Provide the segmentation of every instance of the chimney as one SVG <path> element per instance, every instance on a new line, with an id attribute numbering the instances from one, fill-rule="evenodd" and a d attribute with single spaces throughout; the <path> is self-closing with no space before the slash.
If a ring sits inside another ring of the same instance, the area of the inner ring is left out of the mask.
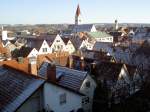
<path id="1" fill-rule="evenodd" d="M 24 58 L 22 57 L 18 57 L 18 59 L 17 60 L 19 64 L 22 64 L 24 62 Z"/>
<path id="2" fill-rule="evenodd" d="M 80 69 L 83 70 L 85 69 L 85 65 L 84 58 L 82 55 L 80 59 L 81 60 L 80 63 Z"/>
<path id="3" fill-rule="evenodd" d="M 94 62 L 92 63 L 91 64 L 90 70 L 91 74 L 95 74 L 96 67 L 96 63 Z"/>
<path id="4" fill-rule="evenodd" d="M 35 75 L 37 75 L 37 62 L 35 61 L 37 61 L 36 58 L 37 57 L 30 57 L 29 60 L 29 73 Z"/>
<path id="5" fill-rule="evenodd" d="M 73 57 L 71 56 L 69 56 L 69 68 L 73 68 Z"/>
<path id="6" fill-rule="evenodd" d="M 49 81 L 56 82 L 57 78 L 56 80 L 56 66 L 53 62 L 52 64 L 48 63 L 47 70 L 47 81 Z"/>

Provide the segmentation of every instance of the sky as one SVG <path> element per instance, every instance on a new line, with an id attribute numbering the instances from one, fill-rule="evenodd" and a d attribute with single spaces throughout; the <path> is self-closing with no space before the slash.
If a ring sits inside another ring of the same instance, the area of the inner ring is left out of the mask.
<path id="1" fill-rule="evenodd" d="M 114 23 L 115 19 L 116 19 L 121 23 L 150 23 L 150 0 L 0 0 L 0 24 L 55 24 L 70 23 L 74 23 L 74 19 L 76 8 L 78 4 L 80 5 L 82 21 L 82 23 Z"/>

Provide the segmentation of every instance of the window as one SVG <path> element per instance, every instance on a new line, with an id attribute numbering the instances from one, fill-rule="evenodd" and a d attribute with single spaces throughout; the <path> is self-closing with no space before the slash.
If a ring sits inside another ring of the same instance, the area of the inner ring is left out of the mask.
<path id="1" fill-rule="evenodd" d="M 66 103 L 66 93 L 62 94 L 60 96 L 60 103 L 61 105 Z"/>
<path id="2" fill-rule="evenodd" d="M 86 87 L 89 88 L 90 88 L 90 81 L 87 81 L 86 83 Z"/>
<path id="3" fill-rule="evenodd" d="M 60 42 L 60 40 L 56 40 L 56 42 Z"/>
<path id="4" fill-rule="evenodd" d="M 60 46 L 57 46 L 58 51 L 60 48 Z"/>
<path id="5" fill-rule="evenodd" d="M 47 48 L 43 48 L 43 52 L 47 52 Z"/>
<path id="6" fill-rule="evenodd" d="M 82 104 L 88 104 L 89 102 L 89 97 L 86 97 L 82 99 Z"/>

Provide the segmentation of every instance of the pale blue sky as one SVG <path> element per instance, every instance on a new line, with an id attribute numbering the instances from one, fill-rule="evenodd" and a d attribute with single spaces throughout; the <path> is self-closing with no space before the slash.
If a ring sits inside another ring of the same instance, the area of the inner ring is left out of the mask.
<path id="1" fill-rule="evenodd" d="M 37 24 L 37 23 L 41 24 L 45 24 L 66 23 L 74 23 L 74 17 L 76 8 L 78 3 L 80 4 L 80 7 L 82 15 L 83 20 L 81 21 L 84 23 L 112 23 L 116 18 L 121 23 L 125 22 L 136 23 L 150 23 L 150 0 L 0 0 L 0 24 Z"/>

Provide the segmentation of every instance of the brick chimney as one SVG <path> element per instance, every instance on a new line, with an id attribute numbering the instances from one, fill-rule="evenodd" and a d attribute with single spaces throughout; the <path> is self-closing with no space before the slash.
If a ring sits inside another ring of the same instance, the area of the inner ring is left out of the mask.
<path id="1" fill-rule="evenodd" d="M 83 70 L 85 69 L 85 65 L 84 58 L 82 55 L 80 59 L 81 60 L 80 63 L 80 69 Z"/>
<path id="2" fill-rule="evenodd" d="M 29 69 L 28 69 L 30 74 L 37 75 L 37 64 L 36 60 L 37 62 L 36 57 L 30 57 L 29 60 Z"/>
<path id="3" fill-rule="evenodd" d="M 73 57 L 71 56 L 69 56 L 69 68 L 73 68 Z"/>
<path id="4" fill-rule="evenodd" d="M 96 66 L 97 64 L 94 62 L 92 63 L 91 64 L 90 70 L 91 74 L 95 74 Z"/>
<path id="5" fill-rule="evenodd" d="M 48 81 L 56 82 L 57 78 L 56 80 L 56 66 L 53 62 L 52 64 L 49 63 L 47 67 L 47 81 Z"/>

